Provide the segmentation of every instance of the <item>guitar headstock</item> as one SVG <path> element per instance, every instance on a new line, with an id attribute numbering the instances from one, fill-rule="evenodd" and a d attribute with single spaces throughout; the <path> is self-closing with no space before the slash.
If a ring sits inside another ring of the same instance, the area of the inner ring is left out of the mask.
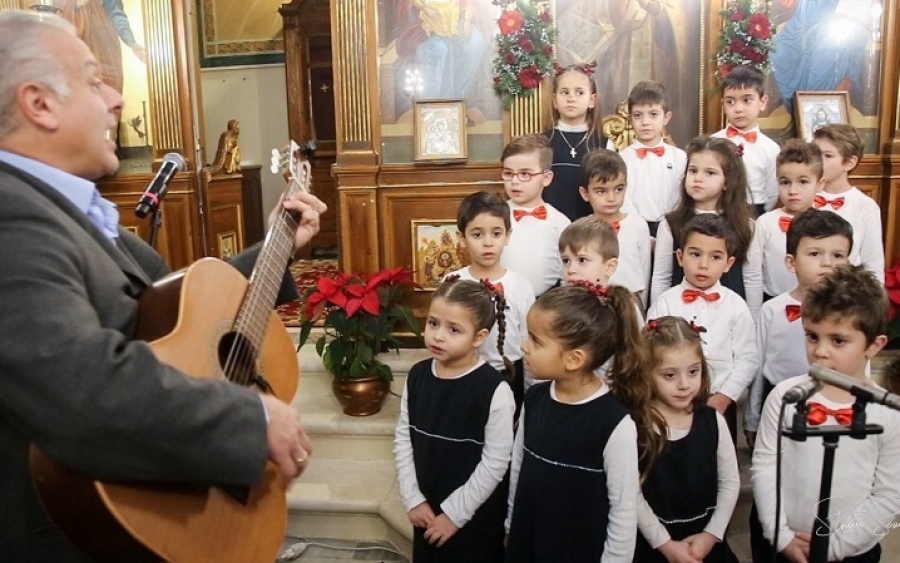
<path id="1" fill-rule="evenodd" d="M 310 192 L 310 168 L 309 159 L 314 153 L 316 149 L 316 144 L 314 140 L 310 140 L 301 148 L 295 141 L 291 140 L 288 146 L 281 149 L 271 149 L 270 171 L 274 174 L 281 174 L 289 183 L 296 184 L 304 191 Z"/>

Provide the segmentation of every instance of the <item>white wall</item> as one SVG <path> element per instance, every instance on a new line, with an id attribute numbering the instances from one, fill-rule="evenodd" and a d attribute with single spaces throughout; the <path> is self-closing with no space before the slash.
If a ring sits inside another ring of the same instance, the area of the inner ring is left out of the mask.
<path id="1" fill-rule="evenodd" d="M 263 209 L 265 214 L 274 207 L 286 184 L 281 177 L 268 171 L 272 148 L 283 148 L 289 140 L 288 133 L 285 72 L 283 64 L 275 65 L 230 67 L 201 70 L 202 108 L 205 130 L 206 161 L 208 165 L 214 158 L 220 134 L 224 132 L 230 119 L 237 119 L 240 123 L 240 134 L 239 141 L 242 164 L 261 164 Z"/>

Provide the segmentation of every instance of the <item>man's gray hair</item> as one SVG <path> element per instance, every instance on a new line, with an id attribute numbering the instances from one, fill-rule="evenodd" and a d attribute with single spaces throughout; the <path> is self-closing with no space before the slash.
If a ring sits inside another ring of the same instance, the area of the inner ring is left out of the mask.
<path id="1" fill-rule="evenodd" d="M 33 11 L 17 10 L 0 10 L 0 139 L 4 138 L 18 127 L 16 107 L 17 88 L 24 83 L 29 82 L 39 83 L 50 89 L 63 100 L 69 95 L 69 86 L 63 65 L 57 60 L 47 47 L 44 34 L 40 32 L 52 27 L 74 34 L 76 29 L 70 22 L 56 15 Z"/>

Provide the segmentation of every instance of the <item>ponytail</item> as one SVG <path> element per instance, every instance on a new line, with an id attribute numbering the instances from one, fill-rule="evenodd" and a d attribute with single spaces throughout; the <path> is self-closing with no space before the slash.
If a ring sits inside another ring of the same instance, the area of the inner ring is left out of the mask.
<path id="1" fill-rule="evenodd" d="M 653 392 L 651 376 L 652 367 L 649 354 L 642 335 L 641 319 L 638 312 L 638 305 L 634 294 L 622 286 L 614 285 L 607 288 L 607 298 L 618 320 L 615 332 L 615 348 L 612 367 L 608 375 L 611 389 L 623 405 L 629 410 L 636 425 L 638 437 L 639 465 L 642 480 L 646 478 L 655 460 L 661 453 L 667 442 L 667 428 L 664 417 L 652 406 Z"/>

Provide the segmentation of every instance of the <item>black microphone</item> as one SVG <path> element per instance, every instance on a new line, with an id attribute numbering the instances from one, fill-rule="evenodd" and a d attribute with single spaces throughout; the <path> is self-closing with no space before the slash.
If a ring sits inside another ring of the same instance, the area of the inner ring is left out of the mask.
<path id="1" fill-rule="evenodd" d="M 145 190 L 139 201 L 134 214 L 139 218 L 144 218 L 152 210 L 158 208 L 159 205 L 166 192 L 168 184 L 177 172 L 185 171 L 186 166 L 186 162 L 183 156 L 177 153 L 167 153 L 163 158 L 162 165 L 155 176 Z"/>
<path id="2" fill-rule="evenodd" d="M 782 398 L 783 402 L 789 404 L 801 402 L 806 400 L 816 392 L 817 392 L 822 384 L 814 379 L 799 384 L 793 387 L 786 392 Z"/>
<path id="3" fill-rule="evenodd" d="M 847 391 L 859 398 L 886 406 L 895 410 L 900 410 L 900 396 L 891 393 L 873 385 L 869 385 L 859 380 L 834 370 L 817 365 L 810 365 L 809 375 L 820 382 L 831 385 Z"/>

